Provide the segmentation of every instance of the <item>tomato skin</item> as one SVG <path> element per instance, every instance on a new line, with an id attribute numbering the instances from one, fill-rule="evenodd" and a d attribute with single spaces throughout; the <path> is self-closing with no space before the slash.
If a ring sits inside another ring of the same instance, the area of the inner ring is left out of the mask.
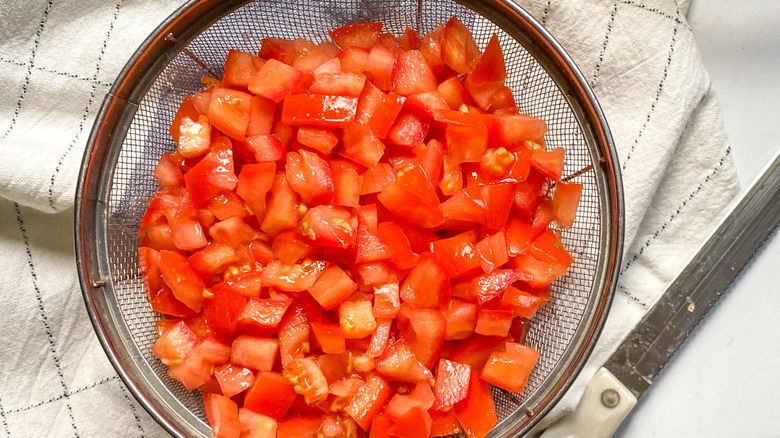
<path id="1" fill-rule="evenodd" d="M 210 424 L 215 438 L 239 438 L 241 431 L 239 420 L 238 406 L 229 398 L 218 394 L 203 393 L 203 399 L 204 407 L 209 424 Z"/>
<path id="2" fill-rule="evenodd" d="M 440 359 L 436 375 L 436 384 L 435 388 L 436 396 L 433 409 L 438 410 L 452 406 L 457 403 L 466 398 L 468 394 L 469 384 L 471 373 L 471 366 L 450 361 L 445 359 Z"/>
<path id="3" fill-rule="evenodd" d="M 372 372 L 366 376 L 366 383 L 359 390 L 345 410 L 363 430 L 368 430 L 374 417 L 380 412 L 392 394 L 392 389 L 382 377 L 377 374 Z"/>
<path id="4" fill-rule="evenodd" d="M 344 333 L 338 325 L 320 323 L 312 321 L 310 324 L 311 329 L 315 339 L 320 348 L 324 353 L 331 354 L 337 354 L 344 353 L 346 348 Z"/>
<path id="5" fill-rule="evenodd" d="M 205 278 L 209 278 L 222 272 L 223 268 L 239 261 L 239 257 L 233 248 L 227 245 L 219 243 L 213 243 L 190 255 L 187 260 L 191 268 Z"/>
<path id="6" fill-rule="evenodd" d="M 383 103 L 386 96 L 386 94 L 370 81 L 366 83 L 359 99 L 358 106 L 356 113 L 355 121 L 363 124 L 367 124 L 372 116 Z"/>
<path id="7" fill-rule="evenodd" d="M 415 94 L 408 97 L 404 104 L 404 109 L 409 112 L 429 122 L 434 120 L 434 110 L 449 109 L 449 105 L 438 90 L 433 90 L 427 92 Z"/>
<path id="8" fill-rule="evenodd" d="M 524 281 L 534 288 L 543 288 L 550 285 L 556 279 L 566 273 L 567 268 L 563 266 L 542 261 L 532 255 L 527 253 L 523 253 L 516 257 L 510 259 L 509 264 L 515 270 L 522 273 L 525 277 Z"/>
<path id="9" fill-rule="evenodd" d="M 336 307 L 346 298 L 357 290 L 357 285 L 337 264 L 333 264 L 326 268 L 314 284 L 308 289 L 311 296 L 326 310 L 330 310 Z"/>
<path id="10" fill-rule="evenodd" d="M 268 416 L 277 420 L 281 420 L 287 412 L 295 399 L 296 394 L 292 386 L 283 377 L 281 373 L 269 371 L 262 371 L 257 374 L 255 382 L 247 392 L 244 401 L 244 407 L 251 410 L 256 413 Z"/>
<path id="11" fill-rule="evenodd" d="M 251 137 L 261 135 L 270 134 L 272 130 L 276 107 L 276 102 L 261 96 L 252 96 L 250 119 L 246 131 L 246 136 Z"/>
<path id="12" fill-rule="evenodd" d="M 552 207 L 554 220 L 557 224 L 566 229 L 570 229 L 573 225 L 576 217 L 577 209 L 583 190 L 583 185 L 576 183 L 567 183 L 559 182 L 556 185 L 553 195 L 553 203 Z"/>
<path id="13" fill-rule="evenodd" d="M 390 130 L 403 107 L 406 98 L 396 93 L 388 93 L 376 108 L 367 123 L 375 135 L 380 139 L 384 139 Z"/>
<path id="14" fill-rule="evenodd" d="M 160 270 L 163 280 L 168 287 L 170 287 L 175 297 L 180 301 L 196 312 L 200 311 L 203 298 L 202 293 L 205 286 L 203 282 L 195 272 L 189 266 L 185 258 L 177 253 L 169 251 L 160 251 Z"/>
<path id="15" fill-rule="evenodd" d="M 481 187 L 482 194 L 485 200 L 486 210 L 490 213 L 486 215 L 484 225 L 489 230 L 499 230 L 503 228 L 508 218 L 512 206 L 514 191 L 513 185 L 509 184 L 491 184 Z"/>
<path id="16" fill-rule="evenodd" d="M 473 370 L 469 382 L 469 396 L 464 400 L 455 404 L 455 413 L 462 427 L 469 438 L 483 438 L 495 425 L 497 421 L 497 416 L 495 410 L 495 405 L 491 391 L 485 383 L 480 379 L 480 374 Z"/>
<path id="17" fill-rule="evenodd" d="M 344 49 L 353 46 L 368 49 L 375 45 L 384 24 L 377 22 L 365 22 L 347 25 L 328 31 L 334 42 Z"/>
<path id="18" fill-rule="evenodd" d="M 529 253 L 539 260 L 560 266 L 566 270 L 575 261 L 572 257 L 560 242 L 559 236 L 551 229 L 547 229 L 530 244 Z"/>
<path id="19" fill-rule="evenodd" d="M 171 159 L 169 153 L 163 153 L 153 172 L 156 179 L 161 187 L 175 187 L 184 185 L 184 179 L 181 170 Z"/>
<path id="20" fill-rule="evenodd" d="M 497 337 L 477 335 L 474 335 L 464 340 L 455 342 L 453 351 L 447 359 L 452 361 L 471 366 L 473 370 L 481 370 L 491 353 L 495 351 L 501 351 L 504 347 L 506 339 Z"/>
<path id="21" fill-rule="evenodd" d="M 344 128 L 354 120 L 357 108 L 358 99 L 353 97 L 302 94 L 287 97 L 284 101 L 281 116 L 281 122 L 296 126 L 308 126 L 322 128 Z"/>

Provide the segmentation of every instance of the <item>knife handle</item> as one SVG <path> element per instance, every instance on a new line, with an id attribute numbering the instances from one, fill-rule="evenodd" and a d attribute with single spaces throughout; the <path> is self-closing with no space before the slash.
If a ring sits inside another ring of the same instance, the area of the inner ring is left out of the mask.
<path id="1" fill-rule="evenodd" d="M 636 397 L 616 378 L 605 368 L 600 368 L 587 385 L 581 399 L 574 412 L 558 420 L 544 431 L 540 438 L 610 438 L 635 405 L 637 401 Z"/>

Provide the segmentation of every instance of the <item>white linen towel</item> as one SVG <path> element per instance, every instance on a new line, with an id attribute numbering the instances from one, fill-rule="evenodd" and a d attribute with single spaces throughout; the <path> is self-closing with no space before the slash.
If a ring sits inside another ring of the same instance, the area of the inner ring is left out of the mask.
<path id="1" fill-rule="evenodd" d="M 145 37 L 181 3 L 146 0 L 99 1 L 12 0 L 0 4 L 0 82 L 4 91 L 0 95 L 0 261 L 7 276 L 0 286 L 0 370 L 0 437 L 163 437 L 167 434 L 135 401 L 112 370 L 89 324 L 76 277 L 72 240 L 73 193 L 87 135 L 103 97 L 126 60 Z M 717 105 L 685 15 L 688 1 L 659 0 L 519 0 L 520 4 L 544 24 L 573 58 L 593 87 L 605 112 L 615 138 L 624 179 L 626 206 L 626 245 L 618 292 L 606 327 L 589 362 L 578 380 L 545 423 L 574 408 L 586 381 L 645 312 L 715 224 L 739 189 Z"/>

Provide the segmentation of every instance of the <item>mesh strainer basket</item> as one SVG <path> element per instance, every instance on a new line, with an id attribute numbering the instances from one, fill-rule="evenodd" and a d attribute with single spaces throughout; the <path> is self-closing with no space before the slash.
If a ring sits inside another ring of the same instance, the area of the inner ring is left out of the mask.
<path id="1" fill-rule="evenodd" d="M 158 187 L 151 171 L 162 153 L 176 148 L 167 131 L 183 95 L 200 90 L 202 75 L 219 76 L 229 48 L 257 52 L 262 37 L 306 38 L 317 42 L 327 37 L 327 30 L 359 21 L 381 21 L 387 30 L 399 34 L 408 26 L 423 35 L 455 14 L 471 29 L 481 48 L 494 32 L 498 35 L 507 61 L 508 85 L 514 93 L 521 111 L 545 120 L 550 128 L 545 140 L 549 147 L 566 147 L 565 179 L 585 184 L 575 226 L 563 234 L 563 242 L 577 260 L 566 275 L 553 284 L 551 301 L 534 319 L 526 341 L 542 354 L 522 396 L 495 389 L 496 408 L 500 420 L 490 436 L 510 436 L 525 433 L 551 408 L 573 380 L 588 355 L 602 327 L 612 297 L 622 245 L 622 194 L 615 150 L 600 108 L 582 75 L 558 44 L 529 14 L 510 1 L 385 0 L 270 0 L 250 2 L 238 0 L 192 0 L 168 18 L 142 45 L 123 70 L 103 104 L 94 127 L 83 162 L 76 201 L 76 247 L 79 276 L 89 314 L 101 342 L 121 378 L 150 414 L 176 437 L 211 437 L 198 392 L 190 393 L 167 375 L 166 368 L 149 351 L 156 338 L 154 323 L 157 318 L 148 305 L 138 266 L 136 232 L 147 203 Z"/>

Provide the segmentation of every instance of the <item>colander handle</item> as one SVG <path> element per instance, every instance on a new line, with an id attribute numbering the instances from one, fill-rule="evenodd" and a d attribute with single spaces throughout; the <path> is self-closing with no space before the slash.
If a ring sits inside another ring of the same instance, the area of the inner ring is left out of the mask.
<path id="1" fill-rule="evenodd" d="M 617 429 L 621 423 L 636 404 L 637 399 L 626 387 L 605 368 L 601 368 L 593 377 L 586 387 L 582 397 L 573 413 L 562 418 L 546 429 L 539 438 L 609 438 Z"/>

